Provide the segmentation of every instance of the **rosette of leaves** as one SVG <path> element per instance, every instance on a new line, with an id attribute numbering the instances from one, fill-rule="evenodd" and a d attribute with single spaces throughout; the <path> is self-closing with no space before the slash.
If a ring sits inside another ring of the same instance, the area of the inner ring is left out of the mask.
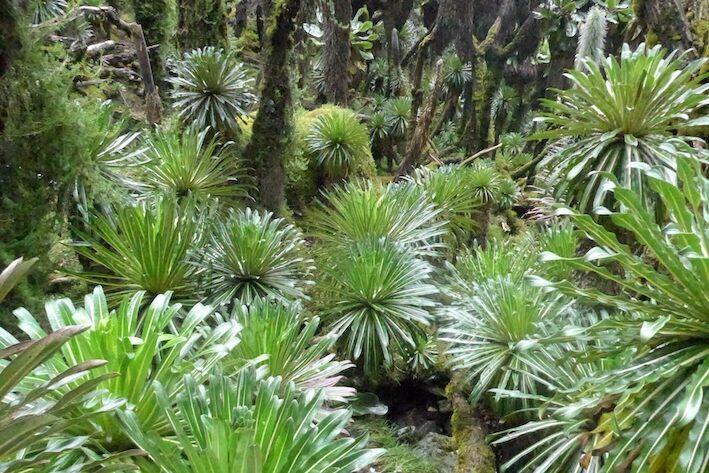
<path id="1" fill-rule="evenodd" d="M 244 184 L 246 178 L 243 171 L 239 166 L 237 158 L 230 152 L 231 142 L 220 144 L 217 137 L 212 135 L 210 127 L 199 131 L 188 129 L 181 135 L 173 131 L 156 131 L 147 141 L 145 156 L 148 160 L 143 173 L 143 182 L 139 190 L 146 188 L 151 192 L 165 193 L 178 198 L 193 196 L 195 200 L 204 202 L 211 198 L 232 202 L 247 199 L 249 187 Z"/>
<path id="2" fill-rule="evenodd" d="M 360 363 L 366 376 L 373 379 L 384 374 L 382 368 L 393 368 L 396 361 L 405 359 L 408 350 L 415 347 L 415 336 L 433 321 L 431 311 L 436 305 L 433 299 L 438 290 L 428 282 L 433 268 L 407 247 L 393 240 L 372 238 L 367 240 L 350 244 L 332 259 L 332 263 L 323 268 L 324 275 L 320 289 L 322 313 L 323 319 L 331 330 L 339 334 L 338 345 L 340 350 L 347 358 Z"/>
<path id="3" fill-rule="evenodd" d="M 517 239 L 510 239 L 492 240 L 483 248 L 476 246 L 458 256 L 453 269 L 451 281 L 458 290 L 464 288 L 472 294 L 477 284 L 482 284 L 489 280 L 493 280 L 501 278 L 508 278 L 514 283 L 522 284 L 526 275 L 535 272 L 539 266 L 540 251 L 536 239 L 530 236 Z"/>
<path id="4" fill-rule="evenodd" d="M 355 113 L 347 109 L 333 108 L 322 115 L 313 123 L 306 138 L 306 149 L 331 180 L 337 180 L 347 177 L 355 168 L 357 163 L 365 160 L 370 156 L 368 132 L 366 126 L 359 122 Z"/>
<path id="5" fill-rule="evenodd" d="M 412 193 L 398 185 L 392 185 L 382 188 L 371 184 L 348 183 L 324 194 L 324 198 L 311 213 L 309 220 L 312 235 L 329 246 L 338 246 L 345 242 L 358 242 L 381 238 L 387 238 L 410 247 L 421 255 L 436 256 L 443 246 L 442 238 L 446 233 L 446 222 L 442 217 L 442 212 L 423 192 Z"/>
<path id="6" fill-rule="evenodd" d="M 305 289 L 310 284 L 309 275 L 312 268 L 312 262 L 306 258 L 305 241 L 301 233 L 295 226 L 275 217 L 269 212 L 261 212 L 247 208 L 242 210 L 234 211 L 223 221 L 216 224 L 211 233 L 210 241 L 200 253 L 201 272 L 205 275 L 204 281 L 209 299 L 218 304 L 230 303 L 235 300 L 247 302 L 256 297 L 274 298 L 284 300 L 306 298 Z"/>
<path id="7" fill-rule="evenodd" d="M 446 58 L 443 71 L 444 77 L 444 83 L 447 88 L 452 91 L 462 91 L 466 84 L 472 81 L 472 66 L 468 63 L 464 63 L 457 54 L 451 54 Z"/>
<path id="8" fill-rule="evenodd" d="M 355 395 L 355 389 L 339 385 L 343 377 L 342 372 L 354 366 L 348 361 L 338 361 L 332 351 L 338 336 L 332 332 L 318 337 L 319 317 L 306 318 L 299 303 L 281 303 L 258 298 L 246 305 L 238 305 L 232 315 L 242 328 L 239 334 L 240 341 L 229 357 L 232 362 L 242 362 L 267 358 L 257 366 L 264 368 L 268 376 L 279 377 L 286 383 L 292 382 L 298 390 L 322 390 L 327 401 L 346 402 Z"/>
<path id="9" fill-rule="evenodd" d="M 192 252 L 202 239 L 202 221 L 195 214 L 193 201 L 189 200 L 178 203 L 172 198 L 162 197 L 153 202 L 145 201 L 134 204 L 122 204 L 102 213 L 96 212 L 91 220 L 90 233 L 76 230 L 82 241 L 71 244 L 75 251 L 86 258 L 96 267 L 72 274 L 93 284 L 99 284 L 105 287 L 113 305 L 125 295 L 143 291 L 153 296 L 171 291 L 177 299 L 193 300 L 195 295 L 193 280 L 197 267 L 190 260 Z"/>
<path id="10" fill-rule="evenodd" d="M 588 355 L 597 358 L 611 359 L 631 349 L 632 358 L 627 366 L 597 374 L 593 388 L 579 393 L 569 418 L 585 409 L 603 412 L 583 450 L 585 457 L 604 457 L 602 472 L 620 469 L 635 471 L 679 471 L 694 473 L 704 472 L 709 461 L 706 445 L 709 441 L 709 394 L 707 380 L 709 376 L 709 295 L 706 290 L 709 280 L 709 227 L 706 216 L 709 212 L 709 183 L 696 159 L 679 156 L 677 160 L 677 180 L 668 179 L 663 169 L 650 171 L 646 177 L 648 184 L 667 210 L 667 223 L 658 223 L 645 202 L 643 193 L 623 186 L 608 175 L 614 197 L 622 206 L 617 212 L 603 211 L 619 230 L 633 235 L 638 246 L 637 250 L 619 241 L 618 236 L 597 223 L 589 216 L 567 208 L 560 210 L 597 245 L 583 255 L 567 257 L 550 253 L 542 254 L 547 261 L 562 261 L 581 274 L 590 274 L 612 284 L 613 291 L 581 287 L 567 281 L 553 282 L 538 278 L 535 283 L 585 301 L 617 309 L 618 313 L 584 330 L 583 335 L 592 341 L 614 339 L 618 342 Z"/>
<path id="11" fill-rule="evenodd" d="M 421 189 L 426 196 L 441 210 L 441 218 L 447 222 L 447 226 L 450 236 L 454 241 L 448 246 L 455 247 L 468 243 L 478 228 L 476 214 L 481 210 L 482 202 L 475 194 L 473 186 L 470 185 L 472 172 L 470 168 L 449 165 L 433 170 L 423 167 L 417 168 L 410 179 L 414 186 Z"/>
<path id="12" fill-rule="evenodd" d="M 253 80 L 245 67 L 237 62 L 234 53 L 209 46 L 186 53 L 182 60 L 177 63 L 176 76 L 169 79 L 174 88 L 172 95 L 175 100 L 173 107 L 177 110 L 178 116 L 187 124 L 197 130 L 202 130 L 208 127 L 230 134 L 237 130 L 237 120 L 247 115 L 255 99 L 253 92 Z"/>
<path id="13" fill-rule="evenodd" d="M 65 14 L 68 6 L 67 0 L 38 0 L 33 3 L 32 20 L 32 24 L 39 24 Z"/>
<path id="14" fill-rule="evenodd" d="M 399 140 L 405 138 L 409 129 L 409 123 L 411 111 L 412 101 L 410 97 L 397 97 L 388 100 L 384 105 L 383 110 L 387 118 L 390 135 L 395 139 Z"/>
<path id="15" fill-rule="evenodd" d="M 585 70 L 571 70 L 566 75 L 573 87 L 559 92 L 560 100 L 543 100 L 547 111 L 537 118 L 551 128 L 539 133 L 535 137 L 565 142 L 564 146 L 541 161 L 540 166 L 549 170 L 548 183 L 552 183 L 556 196 L 582 211 L 589 212 L 599 206 L 611 204 L 610 175 L 618 180 L 621 185 L 639 192 L 646 206 L 653 206 L 657 198 L 645 178 L 645 170 L 651 166 L 670 177 L 676 172 L 676 155 L 689 151 L 690 136 L 676 136 L 675 131 L 709 123 L 705 117 L 690 119 L 692 115 L 702 110 L 707 104 L 708 84 L 702 84 L 707 75 L 699 73 L 703 60 L 689 61 L 686 55 L 668 54 L 659 46 L 651 48 L 641 45 L 634 52 L 625 44 L 619 60 L 612 56 L 597 64 L 590 59 L 581 59 Z"/>
<path id="16" fill-rule="evenodd" d="M 106 411 L 125 404 L 124 409 L 133 412 L 145 428 L 163 434 L 170 431 L 150 385 L 159 381 L 172 399 L 183 389 L 183 375 L 188 373 L 200 380 L 205 379 L 210 369 L 230 351 L 238 341 L 239 325 L 231 321 L 212 326 L 208 322 L 214 309 L 198 304 L 184 312 L 181 304 L 170 304 L 170 294 L 158 296 L 143 310 L 143 292 L 125 298 L 116 310 L 110 311 L 101 287 L 97 287 L 92 294 L 86 296 L 84 307 L 75 307 L 69 299 L 52 300 L 46 304 L 46 320 L 56 334 L 72 333 L 71 338 L 46 333 L 37 319 L 24 309 L 15 311 L 21 330 L 39 347 L 60 337 L 63 343 L 55 349 L 39 352 L 43 361 L 41 371 L 35 372 L 32 379 L 42 389 L 32 393 L 45 395 L 51 389 L 51 396 L 60 401 L 52 415 L 82 416 L 99 406 Z M 112 411 L 91 417 L 91 422 L 68 423 L 65 429 L 72 434 L 82 436 L 102 450 L 119 452 L 132 448 L 132 444 L 126 436 L 122 425 Z M 89 408 L 81 408 L 73 397 L 83 395 L 100 383 L 102 390 L 90 396 Z M 0 343 L 9 351 L 18 341 L 2 329 Z M 76 380 L 72 373 L 81 374 L 90 369 L 86 383 Z M 77 323 L 83 328 L 76 331 Z"/>
<path id="17" fill-rule="evenodd" d="M 464 381 L 472 386 L 470 397 L 473 404 L 477 402 L 492 390 L 512 390 L 533 396 L 543 392 L 544 387 L 538 380 L 538 374 L 523 371 L 545 346 L 538 343 L 540 339 L 546 338 L 563 318 L 569 304 L 557 296 L 550 296 L 527 284 L 520 284 L 507 276 L 484 281 L 475 285 L 473 295 L 466 291 L 456 295 L 456 303 L 443 311 L 444 321 L 441 329 L 441 340 L 448 344 L 447 352 L 452 368 L 462 374 Z M 499 414 L 509 414 L 520 408 L 528 408 L 534 405 L 524 396 L 511 399 L 496 393 L 491 398 Z"/>
<path id="18" fill-rule="evenodd" d="M 82 448 L 88 443 L 89 437 L 72 435 L 69 431 L 77 424 L 89 425 L 92 418 L 115 408 L 119 404 L 108 402 L 94 402 L 99 388 L 116 373 L 105 373 L 92 377 L 92 371 L 100 368 L 108 362 L 101 359 L 82 361 L 54 372 L 52 376 L 41 375 L 48 369 L 43 365 L 72 338 L 88 329 L 86 324 L 63 327 L 49 334 L 21 341 L 0 327 L 0 436 L 0 469 L 4 472 L 45 472 L 56 471 L 70 465 L 85 471 L 93 471 L 103 467 L 105 463 L 116 459 L 97 454 L 91 459 Z M 25 261 L 19 257 L 0 273 L 0 302 L 35 263 L 36 259 Z"/>
<path id="19" fill-rule="evenodd" d="M 184 390 L 176 396 L 176 404 L 159 382 L 154 388 L 160 408 L 169 422 L 175 437 L 166 438 L 145 428 L 133 411 L 122 414 L 123 423 L 133 439 L 151 458 L 140 462 L 145 471 L 169 473 L 199 473 L 207 471 L 218 473 L 295 473 L 328 472 L 354 473 L 364 468 L 379 457 L 384 451 L 377 449 L 366 449 L 367 437 L 351 438 L 343 433 L 351 417 L 351 411 L 344 409 L 331 410 L 322 416 L 325 398 L 322 391 L 303 392 L 275 377 L 261 381 L 253 370 L 244 369 L 231 378 L 216 373 L 203 385 L 188 375 L 183 382 Z"/>

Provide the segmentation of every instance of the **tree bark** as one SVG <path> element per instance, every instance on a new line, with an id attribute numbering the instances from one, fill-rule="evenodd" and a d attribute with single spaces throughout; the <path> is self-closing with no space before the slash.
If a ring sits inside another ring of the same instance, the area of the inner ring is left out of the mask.
<path id="1" fill-rule="evenodd" d="M 440 0 L 435 23 L 427 35 L 421 40 L 416 49 L 417 61 L 413 77 L 412 94 L 411 121 L 415 123 L 419 108 L 422 104 L 423 94 L 421 85 L 424 63 L 430 53 L 433 57 L 440 56 L 445 49 L 455 39 L 469 31 L 472 23 L 472 6 L 468 0 Z M 408 55 L 401 62 L 406 63 Z M 466 40 L 461 40 L 460 44 L 465 44 Z"/>
<path id="2" fill-rule="evenodd" d="M 13 59 L 19 52 L 22 46 L 19 29 L 18 20 L 18 13 L 14 5 L 13 0 L 0 0 L 0 9 L 3 13 L 0 17 L 0 80 L 9 69 Z"/>
<path id="3" fill-rule="evenodd" d="M 168 8 L 168 0 L 133 0 L 133 7 L 135 14 L 135 22 L 142 26 L 146 43 L 149 46 L 157 46 L 149 49 L 153 75 L 158 84 L 162 84 L 165 71 L 164 55 L 169 36 L 167 16 Z"/>
<path id="4" fill-rule="evenodd" d="M 339 105 L 346 106 L 349 100 L 349 89 L 350 79 L 348 69 L 350 62 L 351 47 L 350 40 L 350 22 L 352 18 L 352 6 L 350 0 L 325 0 L 323 7 L 325 21 L 324 30 L 323 66 L 322 70 L 325 82 L 325 94 L 328 101 Z"/>
<path id="5" fill-rule="evenodd" d="M 687 0 L 637 0 L 633 2 L 633 7 L 639 23 L 645 33 L 647 43 L 659 43 L 670 49 L 678 48 L 686 50 L 693 47 L 694 41 L 690 26 L 686 14 Z"/>
<path id="6" fill-rule="evenodd" d="M 182 51 L 188 51 L 207 46 L 212 46 L 220 48 L 228 47 L 227 30 L 227 21 L 225 5 L 223 0 L 178 0 L 178 43 Z"/>
<path id="7" fill-rule="evenodd" d="M 18 13 L 12 0 L 0 0 L 0 9 L 3 13 L 0 16 L 0 85 L 2 85 L 2 80 L 10 69 L 13 60 L 20 52 L 22 48 L 22 44 L 18 21 Z M 6 103 L 2 89 L 0 89 L 0 134 L 4 129 L 4 119 Z"/>
<path id="8" fill-rule="evenodd" d="M 408 174 L 423 154 L 424 149 L 428 142 L 429 138 L 429 131 L 437 106 L 437 102 L 441 93 L 443 80 L 442 67 L 442 59 L 436 64 L 435 80 L 434 85 L 426 105 L 417 122 L 405 156 L 396 174 L 397 179 L 404 175 Z"/>
<path id="9" fill-rule="evenodd" d="M 252 167 L 255 171 L 258 187 L 257 201 L 265 208 L 279 214 L 282 212 L 285 201 L 286 176 L 283 159 L 292 135 L 291 113 L 292 99 L 289 66 L 290 51 L 293 47 L 294 20 L 300 8 L 301 0 L 279 0 L 272 7 L 268 17 L 265 57 L 261 96 L 258 112 L 253 125 L 252 137 L 244 153 L 251 161 Z"/>

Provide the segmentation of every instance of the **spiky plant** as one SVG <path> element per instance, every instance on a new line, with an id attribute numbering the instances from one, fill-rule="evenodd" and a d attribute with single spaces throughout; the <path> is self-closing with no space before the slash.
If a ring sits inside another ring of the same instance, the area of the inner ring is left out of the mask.
<path id="1" fill-rule="evenodd" d="M 169 78 L 173 86 L 174 108 L 178 110 L 178 115 L 184 122 L 198 130 L 209 127 L 230 133 L 235 131 L 238 119 L 247 115 L 255 99 L 252 89 L 253 80 L 245 67 L 237 62 L 233 54 L 210 46 L 186 53 L 178 63 L 175 77 Z"/>
<path id="2" fill-rule="evenodd" d="M 454 239 L 452 247 L 459 246 L 468 242 L 478 227 L 475 216 L 480 210 L 482 203 L 474 193 L 474 188 L 470 185 L 471 169 L 458 166 L 444 166 L 434 170 L 423 167 L 416 169 L 410 179 L 414 186 L 419 187 L 441 211 L 441 218 L 446 221 L 450 236 Z"/>
<path id="3" fill-rule="evenodd" d="M 500 184 L 502 179 L 498 171 L 491 165 L 481 164 L 473 167 L 473 172 L 470 173 L 468 185 L 474 198 L 485 204 L 491 205 L 496 202 L 499 196 Z"/>
<path id="4" fill-rule="evenodd" d="M 327 401 L 345 402 L 355 394 L 355 390 L 338 384 L 343 377 L 342 373 L 353 366 L 349 361 L 338 361 L 330 351 L 334 346 L 338 335 L 331 333 L 318 337 L 319 318 L 305 319 L 302 307 L 294 303 L 282 304 L 258 298 L 249 304 L 237 306 L 232 316 L 243 328 L 239 334 L 240 342 L 229 357 L 232 362 L 240 362 L 254 360 L 268 356 L 260 366 L 265 367 L 268 376 L 279 377 L 286 383 L 292 382 L 298 390 L 322 390 Z"/>
<path id="5" fill-rule="evenodd" d="M 85 141 L 87 152 L 100 176 L 110 185 L 120 184 L 128 187 L 133 181 L 134 171 L 146 161 L 144 154 L 145 149 L 140 144 L 140 132 L 126 131 L 127 125 L 126 121 L 122 119 L 115 119 L 115 109 L 110 101 L 104 101 L 100 105 L 95 116 L 95 132 L 86 134 Z M 83 186 L 88 183 L 79 181 L 79 185 Z M 95 181 L 88 184 L 96 185 Z"/>
<path id="6" fill-rule="evenodd" d="M 418 331 L 413 334 L 414 342 L 412 347 L 408 350 L 407 354 L 408 358 L 406 362 L 407 368 L 412 372 L 414 376 L 421 378 L 432 375 L 439 363 L 439 352 L 438 339 L 436 335 L 425 331 Z"/>
<path id="7" fill-rule="evenodd" d="M 709 377 L 709 294 L 706 289 L 709 284 L 709 226 L 706 216 L 709 211 L 709 180 L 704 176 L 701 166 L 693 157 L 678 157 L 677 180 L 666 178 L 662 170 L 652 170 L 647 177 L 648 184 L 661 200 L 668 213 L 669 224 L 658 224 L 639 192 L 615 183 L 611 190 L 621 206 L 618 212 L 606 212 L 619 231 L 631 233 L 640 247 L 638 252 L 620 242 L 617 235 L 595 222 L 590 217 L 567 208 L 561 211 L 597 245 L 582 256 L 565 257 L 548 253 L 543 255 L 546 260 L 564 262 L 574 269 L 612 283 L 611 290 L 581 287 L 568 281 L 554 282 L 536 278 L 537 284 L 586 301 L 617 309 L 619 313 L 581 332 L 590 341 L 611 339 L 617 342 L 589 354 L 597 358 L 613 358 L 629 352 L 632 358 L 628 366 L 595 375 L 595 386 L 577 393 L 575 401 L 568 411 L 568 418 L 585 411 L 603 412 L 584 448 L 584 456 L 605 458 L 602 471 L 679 471 L 693 473 L 705 472 L 709 459 L 705 446 L 709 441 L 708 419 L 709 389 L 706 382 Z"/>
<path id="8" fill-rule="evenodd" d="M 97 108 L 93 118 L 93 126 L 86 130 L 83 141 L 90 164 L 85 170 L 76 176 L 73 193 L 76 209 L 72 217 L 75 222 L 86 226 L 90 225 L 92 209 L 98 205 L 104 205 L 109 202 L 131 199 L 128 190 L 138 188 L 139 184 L 135 177 L 146 162 L 144 154 L 145 149 L 140 143 L 140 132 L 127 131 L 127 124 L 125 120 L 115 118 L 115 110 L 110 101 L 104 101 Z M 82 219 L 79 223 L 77 216 Z"/>
<path id="9" fill-rule="evenodd" d="M 209 298 L 216 304 L 223 304 L 238 300 L 247 302 L 255 297 L 267 297 L 281 299 L 294 299 L 306 297 L 304 290 L 310 284 L 309 277 L 311 262 L 305 256 L 305 242 L 301 233 L 296 227 L 274 216 L 269 212 L 261 212 L 247 208 L 243 210 L 233 211 L 225 221 L 216 224 L 209 242 L 201 252 L 200 262 L 206 276 L 205 283 Z"/>
<path id="10" fill-rule="evenodd" d="M 458 127 L 456 123 L 452 121 L 448 121 L 442 125 L 440 132 L 433 137 L 432 142 L 437 150 L 455 150 L 459 141 Z"/>
<path id="11" fill-rule="evenodd" d="M 494 133 L 500 133 L 506 131 L 507 127 L 520 106 L 522 101 L 516 89 L 508 85 L 503 82 L 496 90 L 492 98 L 490 112 L 491 119 L 498 127 L 491 127 L 490 133 L 491 133 L 490 139 L 492 143 L 495 137 Z"/>
<path id="12" fill-rule="evenodd" d="M 170 294 L 156 297 L 145 310 L 141 310 L 144 294 L 140 292 L 129 298 L 125 298 L 116 311 L 110 311 L 101 287 L 97 287 L 92 294 L 86 296 L 84 308 L 77 308 L 67 299 L 53 300 L 46 305 L 46 320 L 54 331 L 61 332 L 80 323 L 87 329 L 64 342 L 61 349 L 46 356 L 42 372 L 37 374 L 39 379 L 47 381 L 61 375 L 73 366 L 92 366 L 92 384 L 102 381 L 103 392 L 95 396 L 94 402 L 110 406 L 127 402 L 127 409 L 135 412 L 145 427 L 160 432 L 166 432 L 167 425 L 158 407 L 150 384 L 159 380 L 172 397 L 182 389 L 182 376 L 189 372 L 202 380 L 210 368 L 237 343 L 238 325 L 232 322 L 221 324 L 212 329 L 207 323 L 211 308 L 198 304 L 178 318 L 182 307 L 178 304 L 170 304 Z M 108 413 L 91 419 L 93 423 L 71 426 L 69 431 L 82 435 L 90 435 L 104 450 L 121 451 L 131 447 L 115 414 Z M 17 309 L 16 315 L 20 321 L 19 327 L 33 340 L 42 340 L 46 335 L 38 320 L 24 309 Z M 70 377 L 56 385 L 57 395 L 62 395 L 78 387 Z M 8 340 L 14 341 L 9 334 L 3 331 L 2 342 L 6 347 Z M 90 360 L 107 360 L 98 365 Z"/>
<path id="13" fill-rule="evenodd" d="M 521 197 L 522 193 L 518 185 L 513 179 L 508 177 L 500 179 L 498 186 L 497 204 L 500 209 L 509 209 L 517 203 Z"/>
<path id="14" fill-rule="evenodd" d="M 160 383 L 155 386 L 157 400 L 174 433 L 174 438 L 165 438 L 145 428 L 135 414 L 128 412 L 121 416 L 134 442 L 146 452 L 151 459 L 139 462 L 144 471 L 158 473 L 199 473 L 203 472 L 224 473 L 353 473 L 364 468 L 382 454 L 382 450 L 366 449 L 367 437 L 351 438 L 342 432 L 352 416 L 349 410 L 332 410 L 322 417 L 324 394 L 317 391 L 299 392 L 293 384 L 284 384 L 278 377 L 259 382 L 253 370 L 243 370 L 234 377 L 228 377 L 215 373 L 205 385 L 188 376 L 182 384 L 186 387 L 177 397 L 176 404 Z"/>
<path id="15" fill-rule="evenodd" d="M 244 184 L 245 178 L 243 170 L 239 167 L 237 158 L 229 150 L 230 143 L 220 145 L 217 137 L 210 137 L 211 129 L 207 128 L 199 132 L 188 129 L 181 135 L 173 131 L 158 130 L 147 141 L 147 149 L 145 154 L 149 161 L 145 167 L 143 178 L 144 184 L 148 191 L 168 194 L 177 198 L 191 196 L 202 203 L 210 198 L 216 198 L 230 203 L 247 197 L 249 188 Z"/>
<path id="16" fill-rule="evenodd" d="M 91 426 L 90 421 L 96 417 L 115 408 L 115 403 L 96 402 L 97 389 L 114 375 L 106 373 L 87 379 L 108 362 L 104 360 L 84 360 L 51 372 L 51 376 L 42 376 L 43 364 L 58 352 L 69 340 L 87 329 L 86 324 L 65 328 L 32 340 L 20 342 L 3 329 L 0 329 L 0 390 L 0 432 L 2 439 L 0 443 L 0 470 L 4 472 L 39 472 L 59 471 L 60 467 L 70 465 L 83 471 L 92 471 L 89 464 L 93 462 L 96 469 L 103 466 L 101 461 L 92 462 L 81 452 L 90 439 L 86 436 L 73 436 L 69 431 L 78 425 Z"/>
<path id="17" fill-rule="evenodd" d="M 91 471 L 91 462 L 98 468 L 102 466 L 102 461 L 90 462 L 80 449 L 89 441 L 87 437 L 72 436 L 67 431 L 78 423 L 88 423 L 92 417 L 111 410 L 115 404 L 92 401 L 97 387 L 110 378 L 111 374 L 100 375 L 91 380 L 87 380 L 92 370 L 99 368 L 107 362 L 100 359 L 77 363 L 51 378 L 42 376 L 43 365 L 47 357 L 52 357 L 70 339 L 88 328 L 85 323 L 60 329 L 45 336 L 39 336 L 29 340 L 20 341 L 4 329 L 0 327 L 0 436 L 0 472 L 43 472 L 56 471 L 67 465 Z M 0 303 L 37 260 L 18 258 L 0 273 Z"/>
<path id="18" fill-rule="evenodd" d="M 412 102 L 411 98 L 407 96 L 408 97 L 399 97 L 393 98 L 387 101 L 383 109 L 387 119 L 390 135 L 396 139 L 403 139 L 408 133 Z"/>
<path id="19" fill-rule="evenodd" d="M 334 108 L 319 117 L 312 126 L 306 138 L 306 146 L 308 153 L 312 155 L 318 164 L 331 179 L 339 179 L 347 177 L 350 172 L 354 170 L 356 162 L 364 160 L 370 154 L 369 147 L 369 136 L 366 126 L 359 122 L 358 118 L 351 110 Z"/>
<path id="20" fill-rule="evenodd" d="M 534 272 L 538 265 L 538 261 L 540 253 L 535 238 L 526 237 L 519 240 L 507 239 L 489 241 L 485 248 L 476 247 L 471 251 L 461 254 L 456 261 L 453 276 L 457 288 L 468 288 L 472 295 L 475 291 L 475 286 L 490 280 L 508 277 L 515 283 L 522 283 L 527 273 Z"/>
<path id="21" fill-rule="evenodd" d="M 552 128 L 535 136 L 559 141 L 571 140 L 557 152 L 552 153 L 540 162 L 540 167 L 549 171 L 547 182 L 552 183 L 556 196 L 586 213 L 601 205 L 611 206 L 611 193 L 607 184 L 613 175 L 622 185 L 633 189 L 640 193 L 647 206 L 652 206 L 656 198 L 649 188 L 643 169 L 651 165 L 670 177 L 675 171 L 677 154 L 688 148 L 689 136 L 675 136 L 674 131 L 706 123 L 705 117 L 694 120 L 688 118 L 707 104 L 708 84 L 701 84 L 706 75 L 698 74 L 703 60 L 687 61 L 686 55 L 668 54 L 658 46 L 651 48 L 641 45 L 633 52 L 626 44 L 619 60 L 611 56 L 598 64 L 584 59 L 584 70 L 571 71 L 566 75 L 573 85 L 569 90 L 559 91 L 560 101 L 543 100 L 548 111 L 540 115 L 539 120 L 548 124 Z"/>
<path id="22" fill-rule="evenodd" d="M 2 302 L 8 294 L 29 271 L 36 262 L 38 258 L 33 258 L 26 261 L 22 258 L 17 258 L 10 263 L 0 274 L 0 302 Z"/>
<path id="23" fill-rule="evenodd" d="M 443 72 L 444 76 L 443 80 L 445 85 L 449 90 L 462 91 L 466 84 L 472 81 L 472 66 L 468 63 L 464 63 L 457 54 L 451 54 L 446 59 Z"/>
<path id="24" fill-rule="evenodd" d="M 91 223 L 91 233 L 76 230 L 82 241 L 72 243 L 74 250 L 92 262 L 98 268 L 71 273 L 93 284 L 99 284 L 105 287 L 113 304 L 127 294 L 142 290 L 153 296 L 172 291 L 177 299 L 190 300 L 195 297 L 192 278 L 196 269 L 190 260 L 191 252 L 201 239 L 202 227 L 201 221 L 195 216 L 193 203 L 189 200 L 179 204 L 172 198 L 160 198 L 154 203 L 146 201 L 133 205 L 126 204 L 117 206 L 110 213 L 95 213 Z"/>
<path id="25" fill-rule="evenodd" d="M 576 256 L 581 237 L 580 233 L 573 225 L 566 221 L 554 221 L 538 233 L 536 237 L 540 251 L 556 254 L 564 258 L 572 258 Z M 556 280 L 569 279 L 573 269 L 564 261 L 541 261 L 542 268 L 538 272 L 547 278 Z"/>
<path id="26" fill-rule="evenodd" d="M 370 142 L 374 142 L 386 139 L 389 135 L 389 130 L 386 115 L 381 111 L 377 111 L 370 115 L 369 122 L 369 130 Z"/>
<path id="27" fill-rule="evenodd" d="M 33 3 L 32 20 L 33 24 L 39 24 L 65 14 L 68 6 L 67 0 L 38 0 Z"/>
<path id="28" fill-rule="evenodd" d="M 623 366 L 627 361 L 627 357 L 589 357 L 587 353 L 598 350 L 606 350 L 619 341 L 613 337 L 591 341 L 582 336 L 583 329 L 600 319 L 592 313 L 572 314 L 571 322 L 579 325 L 565 337 L 552 337 L 541 342 L 545 349 L 535 351 L 536 355 L 523 360 L 526 366 L 521 366 L 521 372 L 534 376 L 545 389 L 542 395 L 528 395 L 519 391 L 495 390 L 501 396 L 511 398 L 525 398 L 534 405 L 536 413 L 528 422 L 494 434 L 491 438 L 491 444 L 499 446 L 512 441 L 518 442 L 528 436 L 532 440 L 499 467 L 501 472 L 512 472 L 529 473 L 542 471 L 552 473 L 601 473 L 606 455 L 593 456 L 587 449 L 589 439 L 595 436 L 600 416 L 594 408 L 578 403 L 577 392 L 589 393 L 588 399 L 592 399 L 594 390 L 598 389 L 595 380 L 605 372 Z"/>
<path id="29" fill-rule="evenodd" d="M 441 238 L 446 234 L 446 222 L 441 217 L 441 210 L 423 193 L 413 194 L 397 186 L 377 187 L 371 183 L 362 185 L 350 183 L 327 192 L 323 199 L 311 214 L 309 219 L 313 235 L 326 244 L 337 247 L 344 242 L 358 242 L 376 238 L 389 238 L 413 248 L 419 254 L 436 255 L 442 246 Z"/>
<path id="30" fill-rule="evenodd" d="M 446 352 L 450 358 L 451 366 L 462 374 L 464 381 L 471 384 L 471 402 L 477 402 L 492 389 L 515 390 L 528 395 L 534 395 L 540 393 L 540 384 L 534 374 L 525 373 L 522 368 L 527 366 L 531 357 L 537 356 L 538 340 L 549 335 L 555 324 L 562 320 L 567 307 L 558 296 L 548 296 L 538 289 L 515 281 L 507 277 L 486 280 L 475 285 L 475 294 L 461 293 L 456 304 L 446 309 L 444 313 L 445 319 L 441 328 L 441 339 L 450 345 Z M 517 408 L 527 408 L 532 406 L 527 398 L 510 399 L 497 393 L 491 398 L 499 413 L 506 414 Z"/>
<path id="31" fill-rule="evenodd" d="M 500 136 L 500 142 L 502 145 L 502 149 L 504 153 L 509 154 L 515 156 L 520 154 L 524 152 L 525 147 L 527 143 L 527 139 L 525 135 L 521 133 L 517 132 L 509 132 L 511 133 L 506 133 Z"/>
<path id="32" fill-rule="evenodd" d="M 381 368 L 392 368 L 396 360 L 405 358 L 408 349 L 414 347 L 414 335 L 428 325 L 432 319 L 430 311 L 435 305 L 432 297 L 438 292 L 428 281 L 432 268 L 406 247 L 392 240 L 375 238 L 351 244 L 333 258 L 332 263 L 323 268 L 324 276 L 321 287 L 321 305 L 323 318 L 328 324 L 329 328 L 340 335 L 338 342 L 341 351 L 349 359 L 360 362 L 367 376 L 374 379 L 384 374 Z"/>
<path id="33" fill-rule="evenodd" d="M 604 9 L 596 5 L 589 10 L 580 29 L 576 55 L 576 65 L 577 69 L 583 67 L 584 60 L 588 60 L 598 64 L 604 60 L 605 56 L 605 44 L 607 32 L 607 18 Z"/>

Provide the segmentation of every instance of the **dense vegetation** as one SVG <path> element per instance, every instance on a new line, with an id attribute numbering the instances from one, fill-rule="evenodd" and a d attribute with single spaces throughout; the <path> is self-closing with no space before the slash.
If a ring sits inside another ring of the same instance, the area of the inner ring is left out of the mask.
<path id="1" fill-rule="evenodd" d="M 0 454 L 0 472 L 293 473 L 544 473 L 703 473 L 709 470 L 709 178 L 709 6 L 702 0 L 117 0 L 0 0 L 0 264 Z"/>

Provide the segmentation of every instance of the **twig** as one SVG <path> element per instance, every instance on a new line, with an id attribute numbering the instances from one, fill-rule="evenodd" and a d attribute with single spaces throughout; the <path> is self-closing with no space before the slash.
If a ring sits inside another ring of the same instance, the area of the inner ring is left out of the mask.
<path id="1" fill-rule="evenodd" d="M 502 143 L 490 147 L 482 150 L 467 158 L 458 164 L 461 166 L 463 166 L 474 160 L 479 157 L 490 152 L 494 151 L 498 149 L 502 146 Z"/>

